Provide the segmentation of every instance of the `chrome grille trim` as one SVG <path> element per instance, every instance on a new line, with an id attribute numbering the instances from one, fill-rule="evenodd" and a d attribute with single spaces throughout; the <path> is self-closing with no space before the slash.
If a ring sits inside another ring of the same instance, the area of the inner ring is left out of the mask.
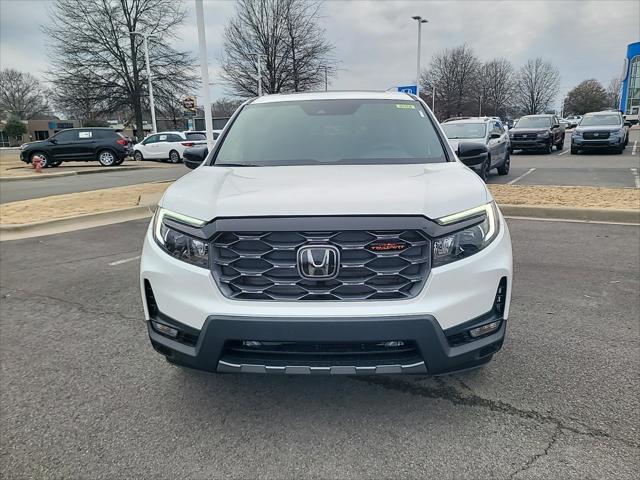
<path id="1" fill-rule="evenodd" d="M 212 274 L 223 295 L 230 299 L 272 301 L 350 301 L 404 299 L 413 298 L 420 292 L 429 273 L 431 261 L 431 241 L 421 229 L 393 230 L 340 230 L 303 232 L 299 231 L 273 231 L 251 232 L 218 231 L 211 242 Z M 340 250 L 340 270 L 336 278 L 327 280 L 313 280 L 302 277 L 297 270 L 296 253 L 300 247 L 324 243 Z M 368 248 L 371 244 L 394 241 L 407 245 L 402 251 L 374 251 Z"/>
<path id="2" fill-rule="evenodd" d="M 302 365 L 282 366 L 278 366 L 247 364 L 238 364 L 220 360 L 218 363 L 218 372 L 225 373 L 266 373 L 289 374 L 300 374 L 304 375 L 317 374 L 340 375 L 373 374 L 414 374 L 427 373 L 426 365 L 424 361 L 406 365 L 400 364 L 369 366 L 355 366 L 343 365 L 324 367 L 308 366 Z"/>

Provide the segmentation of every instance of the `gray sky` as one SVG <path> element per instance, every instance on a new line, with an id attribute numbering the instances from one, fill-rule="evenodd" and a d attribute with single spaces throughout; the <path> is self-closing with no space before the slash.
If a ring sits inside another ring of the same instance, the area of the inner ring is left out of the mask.
<path id="1" fill-rule="evenodd" d="M 423 66 L 427 65 L 434 51 L 466 43 L 472 47 L 482 61 L 501 56 L 511 61 L 517 68 L 529 58 L 541 56 L 558 66 L 562 77 L 560 99 L 568 90 L 584 79 L 595 78 L 606 85 L 611 78 L 621 73 L 627 44 L 640 40 L 640 0 L 529 0 L 369 1 L 329 0 L 324 5 L 320 21 L 326 30 L 328 39 L 336 45 L 335 56 L 341 62 L 339 75 L 330 86 L 335 89 L 387 89 L 391 86 L 412 83 L 416 64 L 417 26 L 410 16 L 421 15 L 430 21 L 423 28 Z M 47 22 L 47 9 L 53 1 L 39 0 L 0 0 L 0 67 L 17 69 L 30 72 L 45 80 L 44 71 L 47 65 L 47 37 L 39 30 L 39 25 Z M 210 70 L 214 83 L 218 77 L 224 26 L 234 11 L 234 2 L 226 0 L 205 0 L 205 14 Z M 197 59 L 197 37 L 193 0 L 185 0 L 188 15 L 177 48 L 192 50 Z M 224 96 L 224 87 L 215 84 L 211 91 L 214 98 Z"/>

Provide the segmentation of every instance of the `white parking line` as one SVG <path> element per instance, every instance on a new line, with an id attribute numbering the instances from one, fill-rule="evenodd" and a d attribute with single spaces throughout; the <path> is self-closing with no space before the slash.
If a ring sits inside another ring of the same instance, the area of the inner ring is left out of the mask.
<path id="1" fill-rule="evenodd" d="M 563 155 L 569 152 L 571 150 L 567 149 L 562 151 L 556 154 L 559 156 L 560 155 Z"/>
<path id="2" fill-rule="evenodd" d="M 635 155 L 637 150 L 637 145 L 638 141 L 636 140 L 633 145 L 632 151 L 632 155 Z"/>
<path id="3" fill-rule="evenodd" d="M 138 256 L 120 260 L 112 262 L 107 265 L 111 266 L 114 266 L 126 263 L 137 260 L 141 258 L 141 255 L 138 255 Z"/>
<path id="4" fill-rule="evenodd" d="M 528 171 L 516 178 L 506 183 L 509 184 L 514 184 L 522 179 L 537 169 L 535 168 L 530 168 Z"/>
<path id="5" fill-rule="evenodd" d="M 637 168 L 632 168 L 630 169 L 633 175 L 634 175 L 635 185 L 636 188 L 640 188 L 640 173 Z"/>

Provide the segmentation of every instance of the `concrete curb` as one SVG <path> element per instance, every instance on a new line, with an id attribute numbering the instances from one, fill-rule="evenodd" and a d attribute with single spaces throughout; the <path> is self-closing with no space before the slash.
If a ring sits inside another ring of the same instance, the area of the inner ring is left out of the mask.
<path id="1" fill-rule="evenodd" d="M 79 171 L 57 172 L 35 175 L 31 175 L 19 177 L 0 177 L 0 182 L 20 181 L 31 180 L 41 180 L 49 178 L 95 174 L 109 172 L 116 172 L 137 170 L 157 168 L 167 168 L 165 167 L 137 166 L 127 166 L 123 167 L 107 167 L 86 171 Z"/>
<path id="2" fill-rule="evenodd" d="M 0 241 L 20 239 L 61 233 L 151 217 L 154 212 L 159 195 L 153 197 L 149 196 L 141 199 L 141 205 L 129 208 L 82 215 L 67 218 L 22 224 L 8 225 L 0 225 Z M 519 205 L 500 205 L 500 209 L 505 216 L 546 219 L 640 224 L 640 210 L 632 210 L 562 207 Z"/>
<path id="3" fill-rule="evenodd" d="M 618 209 L 586 208 L 550 206 L 517 205 L 499 204 L 500 209 L 505 216 L 510 216 L 527 217 L 549 219 L 607 222 L 619 223 L 640 224 L 640 210 L 632 209 Z"/>
<path id="4" fill-rule="evenodd" d="M 21 224 L 0 225 L 0 241 L 13 240 L 67 232 L 124 222 L 151 217 L 155 211 L 156 205 L 142 205 L 135 207 L 81 215 L 73 217 Z"/>

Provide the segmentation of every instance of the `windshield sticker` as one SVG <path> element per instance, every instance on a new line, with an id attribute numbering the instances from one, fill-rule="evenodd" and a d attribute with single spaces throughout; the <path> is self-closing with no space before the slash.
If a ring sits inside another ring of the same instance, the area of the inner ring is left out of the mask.
<path id="1" fill-rule="evenodd" d="M 396 108 L 401 109 L 415 109 L 415 106 L 411 104 L 396 104 Z"/>

